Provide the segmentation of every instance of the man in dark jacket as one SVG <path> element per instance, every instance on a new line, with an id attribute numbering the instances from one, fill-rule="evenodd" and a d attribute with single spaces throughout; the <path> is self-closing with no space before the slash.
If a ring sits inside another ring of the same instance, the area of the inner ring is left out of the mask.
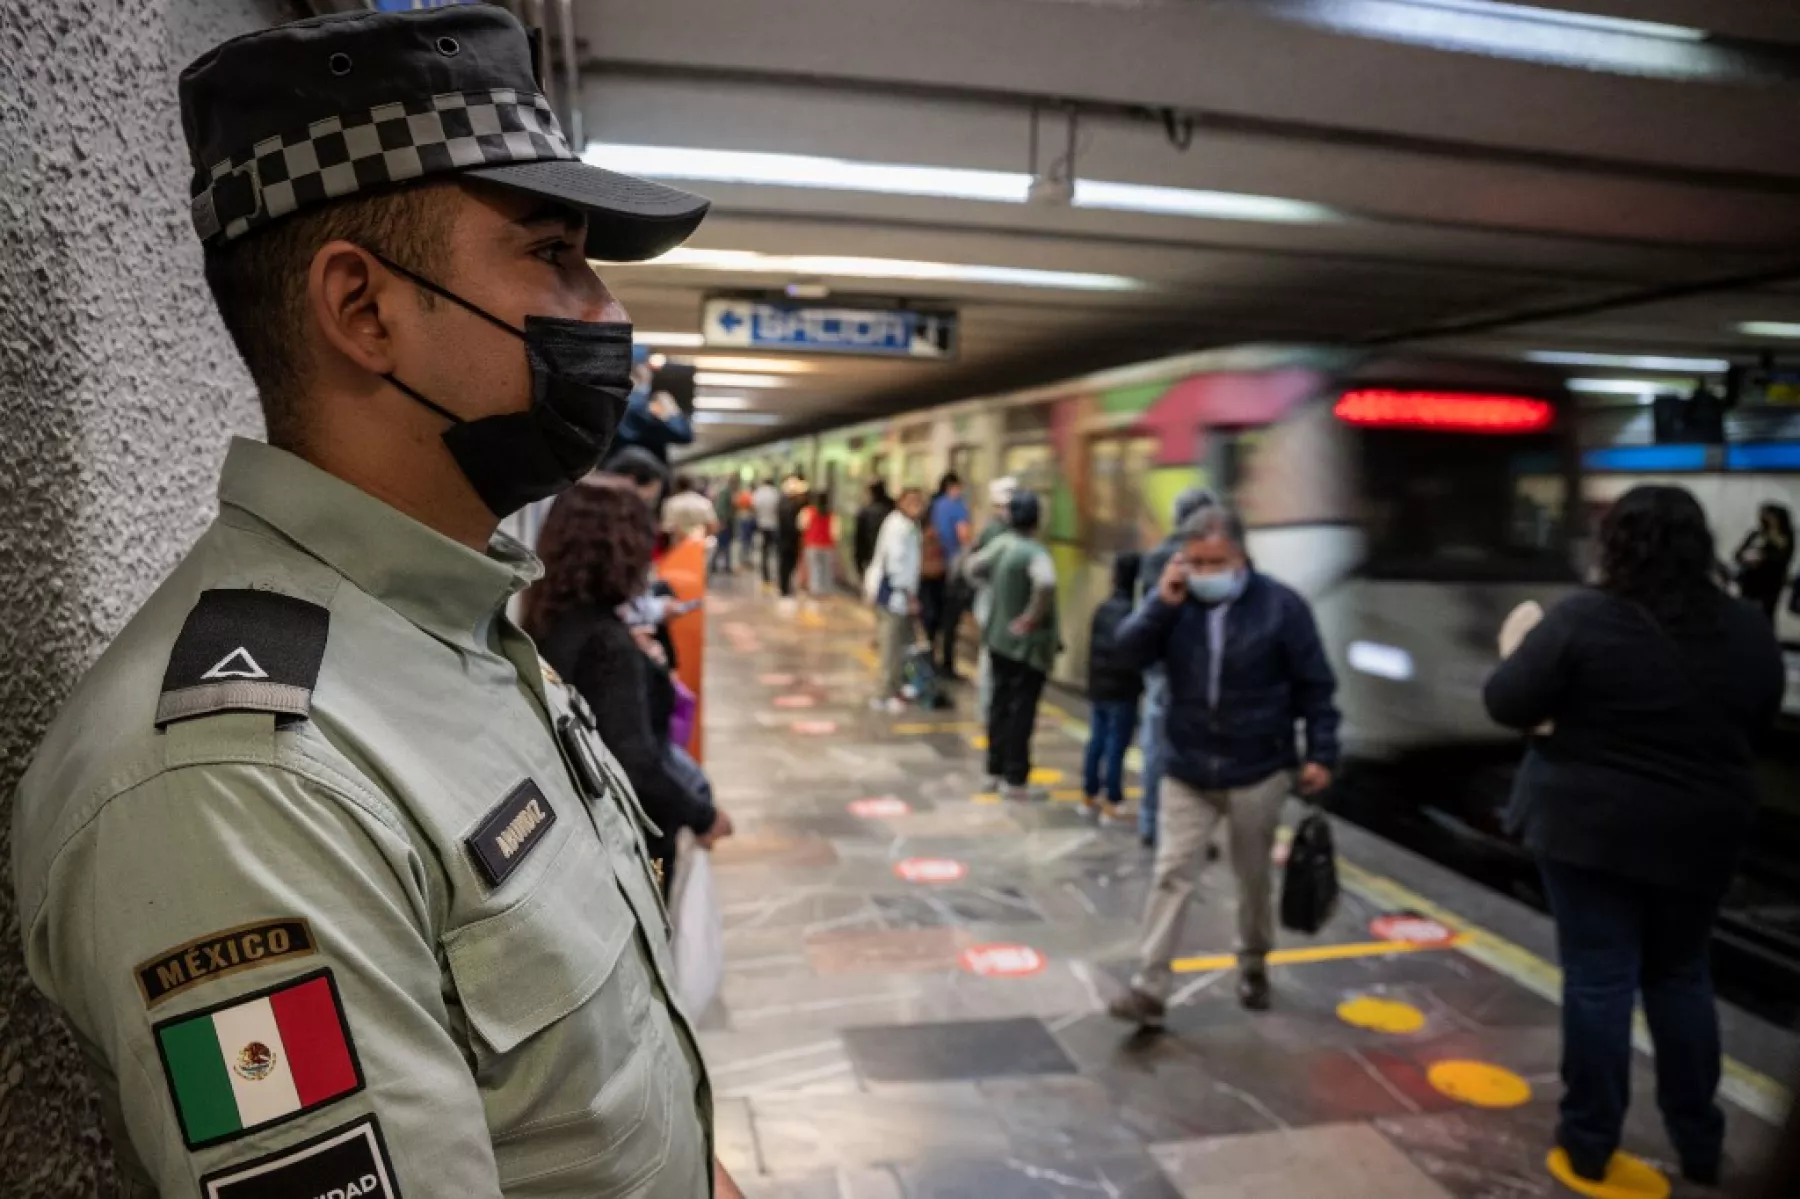
<path id="1" fill-rule="evenodd" d="M 1159 744 L 1168 702 L 1168 685 L 1162 666 L 1158 662 L 1144 672 L 1145 690 L 1143 721 L 1145 730 L 1141 797 L 1138 817 L 1140 839 L 1144 846 L 1151 847 L 1156 843 L 1160 793 L 1163 766 Z M 1209 489 L 1196 487 L 1186 489 L 1177 496 L 1173 506 L 1170 536 L 1143 556 L 1138 582 L 1146 593 L 1154 592 L 1169 562 L 1179 550 L 1179 529 L 1200 509 L 1218 501 Z"/>
<path id="2" fill-rule="evenodd" d="M 854 556 L 856 567 L 856 576 L 859 580 L 865 575 L 873 558 L 880 529 L 895 505 L 883 480 L 877 478 L 868 486 L 868 500 L 856 515 L 854 537 Z"/>
<path id="3" fill-rule="evenodd" d="M 1233 866 L 1238 885 L 1240 1000 L 1248 1009 L 1265 1010 L 1270 1001 L 1266 964 L 1274 933 L 1271 856 L 1282 807 L 1292 789 L 1311 796 L 1328 788 L 1337 759 L 1339 715 L 1332 701 L 1336 685 L 1308 604 L 1296 592 L 1252 570 L 1245 553 L 1243 527 L 1234 513 L 1216 503 L 1199 510 L 1180 529 L 1181 548 L 1166 567 L 1156 589 L 1118 631 L 1115 644 L 1122 664 L 1163 664 L 1170 698 L 1161 744 L 1165 765 L 1159 839 L 1137 975 L 1129 992 L 1110 1007 L 1115 1017 L 1149 1027 L 1160 1026 L 1172 977 L 1170 967 L 1211 831 L 1220 819 L 1229 820 Z M 1295 721 L 1305 723 L 1305 764 L 1295 746 Z"/>
<path id="4" fill-rule="evenodd" d="M 1124 807 L 1124 759 L 1136 733 L 1139 700 L 1143 690 L 1143 675 L 1135 665 L 1121 662 L 1115 643 L 1117 629 L 1132 613 L 1140 560 L 1139 554 L 1130 553 L 1119 556 L 1114 562 L 1114 593 L 1096 608 L 1090 625 L 1088 679 L 1091 725 L 1084 763 L 1084 798 L 1089 814 L 1100 817 L 1099 796 L 1104 785 L 1107 803 L 1104 819 L 1117 820 Z"/>

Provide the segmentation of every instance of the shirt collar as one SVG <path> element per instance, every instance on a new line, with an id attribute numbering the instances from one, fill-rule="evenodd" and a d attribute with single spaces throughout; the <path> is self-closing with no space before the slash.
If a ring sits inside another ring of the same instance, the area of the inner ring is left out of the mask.
<path id="1" fill-rule="evenodd" d="M 542 575 L 541 563 L 521 543 L 497 532 L 484 555 L 452 540 L 358 488 L 285 451 L 259 442 L 235 437 L 230 447 L 219 484 L 219 501 L 272 527 L 307 553 L 331 566 L 356 586 L 424 630 L 470 648 L 482 649 L 485 627 L 510 598 Z"/>

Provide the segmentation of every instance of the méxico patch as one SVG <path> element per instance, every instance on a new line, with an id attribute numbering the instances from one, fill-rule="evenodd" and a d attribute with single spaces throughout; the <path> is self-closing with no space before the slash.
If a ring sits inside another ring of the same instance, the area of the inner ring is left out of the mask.
<path id="1" fill-rule="evenodd" d="M 309 925 L 304 919 L 292 918 L 249 924 L 207 935 L 171 949 L 136 967 L 137 982 L 149 1009 L 198 984 L 248 969 L 314 954 L 317 948 Z"/>
<path id="2" fill-rule="evenodd" d="M 286 716 L 306 717 L 324 654 L 329 630 L 329 611 L 323 607 L 296 597 L 258 589 L 224 589 L 204 591 L 188 617 L 172 649 L 155 718 L 157 726 L 223 711 L 264 711 Z"/>
<path id="3" fill-rule="evenodd" d="M 190 1150 L 225 1142 L 286 1121 L 362 1090 L 364 1079 L 332 973 L 325 969 L 217 1006 L 157 1024 L 153 1031 L 186 1145 Z"/>
<path id="4" fill-rule="evenodd" d="M 513 873 L 524 858 L 541 840 L 555 822 L 556 815 L 549 802 L 535 783 L 528 779 L 520 784 L 497 806 L 464 841 L 479 870 L 491 886 L 497 886 Z"/>
<path id="5" fill-rule="evenodd" d="M 201 1178 L 202 1199 L 399 1199 L 400 1194 L 377 1118 L 371 1115 L 285 1150 Z"/>

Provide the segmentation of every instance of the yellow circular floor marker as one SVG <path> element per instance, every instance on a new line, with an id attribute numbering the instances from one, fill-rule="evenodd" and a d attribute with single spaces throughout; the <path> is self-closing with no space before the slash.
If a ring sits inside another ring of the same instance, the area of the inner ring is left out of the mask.
<path id="1" fill-rule="evenodd" d="M 1671 1184 L 1665 1176 L 1642 1160 L 1621 1151 L 1615 1152 L 1609 1163 L 1604 1180 L 1596 1182 L 1581 1178 L 1572 1171 L 1566 1151 L 1559 1147 L 1549 1153 L 1546 1164 L 1553 1177 L 1569 1190 L 1592 1199 L 1667 1199 L 1671 1192 Z"/>
<path id="2" fill-rule="evenodd" d="M 1349 1025 L 1374 1031 L 1396 1034 L 1408 1034 L 1419 1031 L 1426 1023 L 1424 1015 L 1418 1008 L 1408 1003 L 1371 996 L 1358 996 L 1342 1002 L 1337 1009 L 1338 1018 Z"/>
<path id="3" fill-rule="evenodd" d="M 971 735 L 968 739 L 968 743 L 973 749 L 980 750 L 986 750 L 989 745 L 987 736 L 982 734 Z"/>
<path id="4" fill-rule="evenodd" d="M 972 802 L 978 804 L 997 804 L 1001 803 L 1001 796 L 996 792 L 984 792 L 972 795 Z"/>
<path id="5" fill-rule="evenodd" d="M 1057 769 L 1045 767 L 1038 767 L 1031 770 L 1028 781 L 1031 785 L 1049 787 L 1053 787 L 1062 782 L 1065 776 L 1063 771 Z"/>
<path id="6" fill-rule="evenodd" d="M 1451 1098 L 1473 1106 L 1485 1108 L 1509 1108 L 1523 1105 L 1531 1100 L 1532 1092 L 1529 1083 L 1517 1074 L 1502 1067 L 1475 1061 L 1452 1060 L 1435 1063 L 1428 1070 L 1427 1079 L 1437 1091 Z"/>

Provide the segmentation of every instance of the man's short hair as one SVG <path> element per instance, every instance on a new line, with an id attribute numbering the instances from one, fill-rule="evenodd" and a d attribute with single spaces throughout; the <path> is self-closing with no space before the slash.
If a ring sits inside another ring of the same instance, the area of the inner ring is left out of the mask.
<path id="1" fill-rule="evenodd" d="M 640 446 L 627 445 L 608 458 L 600 468 L 602 473 L 624 476 L 640 487 L 652 483 L 665 484 L 668 480 L 668 471 L 664 463 L 652 453 Z"/>
<path id="2" fill-rule="evenodd" d="M 319 249 L 333 240 L 351 241 L 440 283 L 446 279 L 454 213 L 454 184 L 439 181 L 343 199 L 283 219 L 236 241 L 208 247 L 204 255 L 205 277 L 223 321 L 259 391 L 270 443 L 290 450 L 304 442 L 310 417 L 303 399 L 308 381 L 307 340 L 307 281 L 311 262 Z M 421 305 L 429 308 L 436 297 L 418 288 Z"/>
<path id="3" fill-rule="evenodd" d="M 1245 547 L 1245 530 L 1241 519 L 1235 511 L 1224 505 L 1216 502 L 1201 507 L 1190 515 L 1180 526 L 1176 533 L 1182 543 L 1222 536 L 1241 550 Z"/>
<path id="4" fill-rule="evenodd" d="M 1173 525 L 1178 528 L 1197 512 L 1209 505 L 1219 503 L 1218 497 L 1209 489 L 1202 487 L 1192 487 L 1183 490 L 1176 498 L 1173 505 Z"/>

